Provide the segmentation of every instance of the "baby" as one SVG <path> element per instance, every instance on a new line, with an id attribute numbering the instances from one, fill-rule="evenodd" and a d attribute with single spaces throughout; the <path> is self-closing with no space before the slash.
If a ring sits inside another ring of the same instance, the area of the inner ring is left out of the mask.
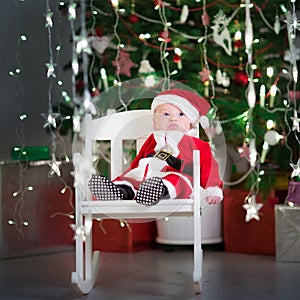
<path id="1" fill-rule="evenodd" d="M 208 143 L 191 135 L 199 121 L 204 129 L 208 127 L 208 120 L 206 115 L 210 107 L 209 103 L 203 98 L 191 91 L 179 89 L 172 89 L 160 93 L 153 100 L 151 108 L 154 114 L 153 121 L 154 131 L 145 142 L 127 170 L 122 174 L 111 181 L 100 175 L 93 175 L 89 183 L 90 191 L 100 200 L 135 199 L 137 203 L 149 206 L 158 203 L 161 199 L 176 198 L 185 199 L 191 197 L 193 192 L 192 180 L 193 172 L 193 150 L 200 150 L 200 184 L 204 191 L 204 196 L 208 204 L 218 204 L 223 198 L 222 187 L 223 183 L 219 176 L 218 164 L 213 156 Z"/>

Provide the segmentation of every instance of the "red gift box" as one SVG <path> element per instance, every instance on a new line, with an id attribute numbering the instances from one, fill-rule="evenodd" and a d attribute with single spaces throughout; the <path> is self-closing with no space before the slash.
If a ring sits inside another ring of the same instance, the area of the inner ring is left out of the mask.
<path id="1" fill-rule="evenodd" d="M 97 250 L 111 252 L 126 252 L 131 253 L 135 252 L 154 248 L 156 245 L 156 238 L 157 234 L 156 225 L 156 221 L 146 222 L 127 222 L 114 219 L 105 219 L 100 221 L 94 220 L 93 229 L 93 246 L 94 250 Z"/>
<path id="2" fill-rule="evenodd" d="M 225 251 L 229 252 L 253 254 L 258 254 L 275 255 L 275 229 L 274 206 L 268 201 L 264 202 L 262 208 L 258 211 L 260 220 L 253 219 L 248 222 L 245 221 L 246 211 L 243 207 L 244 201 L 249 192 L 242 189 L 225 189 L 224 192 L 223 215 L 223 230 Z M 257 203 L 261 202 L 260 196 L 257 196 Z"/>

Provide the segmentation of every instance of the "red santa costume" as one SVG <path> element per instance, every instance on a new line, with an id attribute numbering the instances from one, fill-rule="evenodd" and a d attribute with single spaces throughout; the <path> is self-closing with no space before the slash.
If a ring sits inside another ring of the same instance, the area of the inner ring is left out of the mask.
<path id="1" fill-rule="evenodd" d="M 123 174 L 116 178 L 112 182 L 102 177 L 99 179 L 92 178 L 94 185 L 91 183 L 90 187 L 92 191 L 99 192 L 99 197 L 110 199 L 114 197 L 120 199 L 124 199 L 117 187 L 125 186 L 130 187 L 137 199 L 137 202 L 146 205 L 154 205 L 162 194 L 162 187 L 166 187 L 169 198 L 180 198 L 185 199 L 190 197 L 193 192 L 192 180 L 193 162 L 193 150 L 200 150 L 200 160 L 201 182 L 199 183 L 204 190 L 204 197 L 213 196 L 217 196 L 223 199 L 222 187 L 223 183 L 219 176 L 218 165 L 211 151 L 209 144 L 192 135 L 194 128 L 187 132 L 183 132 L 174 130 L 164 131 L 156 131 L 150 135 L 141 148 L 138 154 L 129 167 Z M 208 119 L 206 115 L 210 108 L 209 103 L 203 98 L 196 94 L 186 90 L 176 89 L 172 89 L 158 94 L 153 100 L 151 108 L 154 111 L 160 105 L 168 103 L 175 105 L 187 116 L 193 125 L 200 123 L 204 129 L 208 127 Z M 159 189 L 158 196 L 152 195 Z M 144 196 L 145 193 L 149 195 Z"/>

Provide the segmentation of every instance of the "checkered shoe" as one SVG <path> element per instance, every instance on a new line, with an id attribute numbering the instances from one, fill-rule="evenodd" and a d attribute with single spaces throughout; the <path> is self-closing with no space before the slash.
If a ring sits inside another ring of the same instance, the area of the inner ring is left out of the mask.
<path id="1" fill-rule="evenodd" d="M 92 175 L 92 177 L 89 182 L 88 184 L 89 188 L 94 196 L 96 196 L 98 200 L 119 200 L 124 199 L 123 193 L 121 191 L 115 184 L 105 177 L 101 175 Z"/>
<path id="2" fill-rule="evenodd" d="M 165 185 L 163 183 L 162 179 L 157 177 L 153 177 L 148 179 L 142 183 L 137 191 L 136 197 L 136 201 L 137 203 L 142 204 L 148 206 L 154 205 L 158 203 L 160 199 L 162 199 L 165 193 L 166 189 Z"/>

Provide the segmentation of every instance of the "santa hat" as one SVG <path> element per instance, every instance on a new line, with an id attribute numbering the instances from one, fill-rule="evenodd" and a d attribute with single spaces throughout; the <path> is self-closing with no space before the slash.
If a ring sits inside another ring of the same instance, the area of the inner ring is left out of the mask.
<path id="1" fill-rule="evenodd" d="M 164 91 L 158 94 L 153 100 L 151 107 L 153 111 L 160 105 L 168 103 L 177 106 L 190 120 L 192 124 L 196 124 L 200 122 L 203 129 L 209 128 L 209 121 L 206 115 L 210 109 L 210 105 L 208 101 L 202 97 L 190 91 L 186 90 L 179 89 L 175 88 L 177 89 L 172 89 Z"/>

